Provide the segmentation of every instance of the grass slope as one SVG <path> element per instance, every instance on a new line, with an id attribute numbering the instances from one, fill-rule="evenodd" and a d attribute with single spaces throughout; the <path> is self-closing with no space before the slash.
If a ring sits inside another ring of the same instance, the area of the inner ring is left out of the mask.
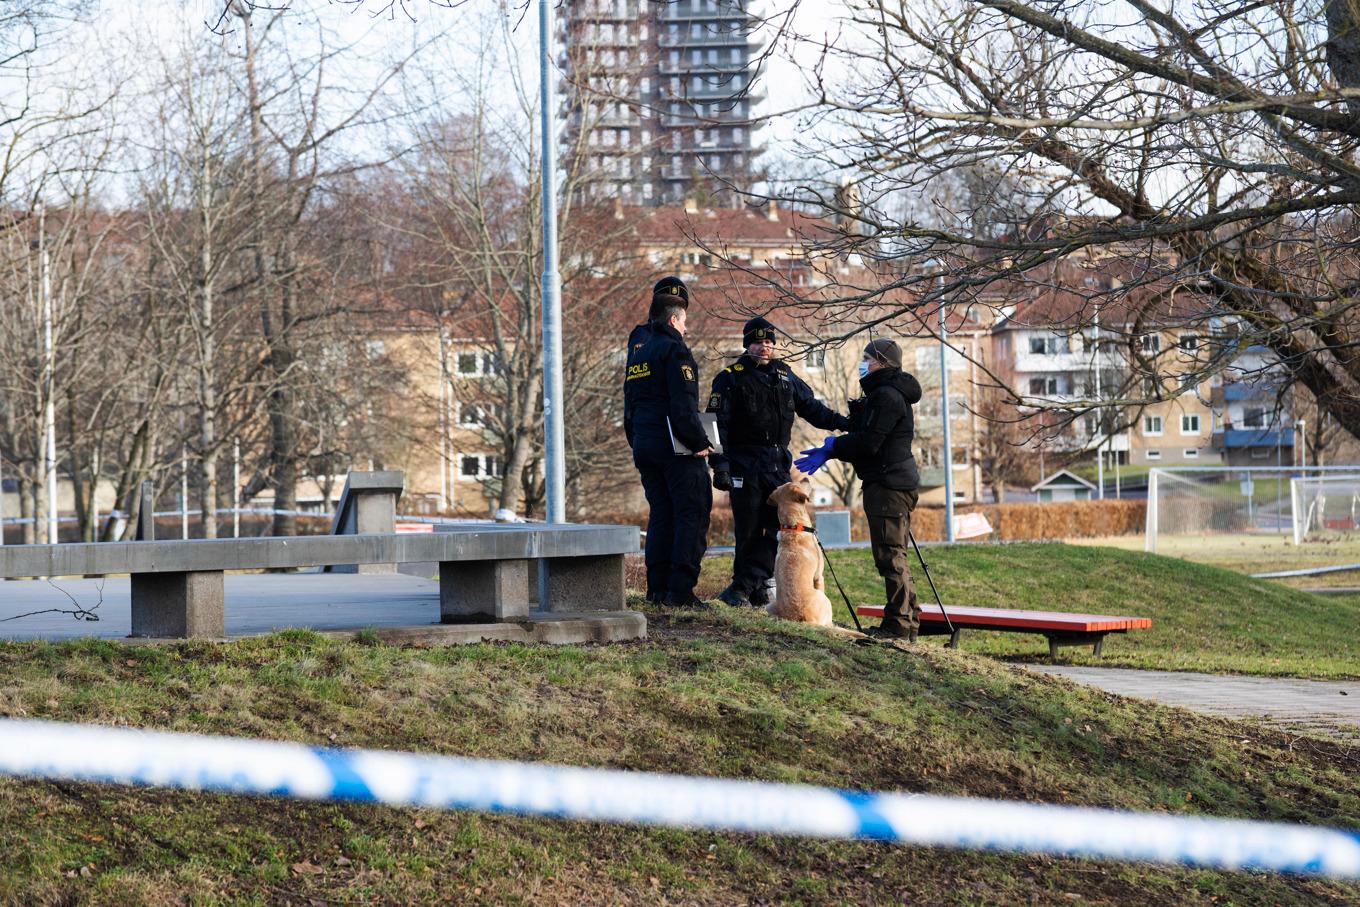
<path id="1" fill-rule="evenodd" d="M 909 654 L 885 646 L 859 646 L 751 613 L 721 609 L 709 614 L 653 613 L 649 641 L 602 647 L 531 647 L 505 644 L 433 649 L 338 643 L 301 631 L 237 642 L 129 648 L 110 642 L 0 643 L 0 714 L 293 740 L 663 771 L 1355 826 L 1360 824 L 1360 760 L 1355 749 L 1120 700 L 965 653 L 922 647 Z M 1301 904 L 1360 900 L 1360 887 L 1307 879 L 752 836 L 610 827 L 575 823 L 7 780 L 0 787 L 0 903 L 528 902 L 533 903 L 932 903 Z"/>
<path id="2" fill-rule="evenodd" d="M 1092 659 L 1087 648 L 1063 648 L 1061 662 L 1165 669 L 1327 678 L 1360 677 L 1360 614 L 1351 600 L 1310 594 L 1269 581 L 1254 580 L 1233 571 L 1177 559 L 1109 548 L 1050 544 L 1017 544 L 998 546 L 929 547 L 923 550 L 945 605 L 955 604 L 1142 616 L 1153 618 L 1152 629 L 1108 636 L 1101 659 Z M 883 587 L 867 550 L 832 551 L 832 563 L 853 602 L 883 602 Z M 963 646 L 969 652 L 1048 661 L 1047 642 L 1042 636 L 964 631 Z M 705 578 L 716 585 L 730 568 L 729 560 L 716 558 L 706 565 Z M 828 583 L 838 622 L 849 623 L 843 602 L 828 575 Z M 932 598 L 914 556 L 910 564 L 923 601 Z"/>

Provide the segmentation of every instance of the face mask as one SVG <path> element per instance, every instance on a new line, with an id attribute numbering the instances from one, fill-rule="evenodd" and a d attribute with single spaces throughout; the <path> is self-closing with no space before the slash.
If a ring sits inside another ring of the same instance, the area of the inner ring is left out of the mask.
<path id="1" fill-rule="evenodd" d="M 869 373 L 870 364 L 865 361 L 861 361 L 858 366 L 859 376 L 861 379 L 867 377 Z"/>

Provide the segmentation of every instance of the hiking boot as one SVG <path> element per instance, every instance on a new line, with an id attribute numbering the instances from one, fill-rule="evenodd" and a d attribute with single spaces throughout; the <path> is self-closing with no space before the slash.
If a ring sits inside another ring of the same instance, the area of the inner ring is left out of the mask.
<path id="1" fill-rule="evenodd" d="M 711 610 L 712 606 L 700 599 L 692 593 L 685 595 L 677 596 L 671 595 L 667 597 L 664 603 L 668 607 L 692 609 L 693 610 Z"/>
<path id="2" fill-rule="evenodd" d="M 717 598 L 724 603 L 733 607 L 749 607 L 754 604 L 753 600 L 748 598 L 746 594 L 741 590 L 732 585 L 730 585 L 718 594 Z"/>
<path id="3" fill-rule="evenodd" d="M 916 628 L 897 625 L 881 625 L 876 627 L 872 627 L 865 631 L 867 635 L 874 638 L 893 639 L 903 640 L 912 643 L 916 642 L 918 633 Z"/>

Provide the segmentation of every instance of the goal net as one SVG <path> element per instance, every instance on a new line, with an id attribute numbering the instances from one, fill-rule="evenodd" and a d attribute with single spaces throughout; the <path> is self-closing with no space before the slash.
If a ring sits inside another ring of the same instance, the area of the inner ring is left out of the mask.
<path id="1" fill-rule="evenodd" d="M 1290 487 L 1291 470 L 1251 470 L 1222 467 L 1198 469 L 1151 470 L 1149 474 L 1146 522 L 1145 551 L 1181 555 L 1203 548 L 1209 538 L 1226 544 L 1232 536 L 1250 537 L 1288 534 L 1292 525 Z"/>
<path id="2" fill-rule="evenodd" d="M 1298 477 L 1290 479 L 1290 493 L 1293 541 L 1297 545 L 1307 541 L 1319 541 L 1344 539 L 1360 533 L 1360 473 L 1339 475 L 1315 475 Z"/>

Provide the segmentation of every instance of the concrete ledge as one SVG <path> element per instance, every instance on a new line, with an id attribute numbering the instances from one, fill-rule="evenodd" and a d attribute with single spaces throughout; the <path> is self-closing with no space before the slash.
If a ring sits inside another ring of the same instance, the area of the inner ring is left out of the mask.
<path id="1" fill-rule="evenodd" d="M 134 574 L 131 578 L 131 636 L 138 637 L 216 638 L 225 635 L 223 573 L 218 571 L 181 572 Z"/>
<path id="2" fill-rule="evenodd" d="M 571 558 L 636 553 L 640 530 L 631 526 L 559 524 L 477 524 L 423 534 L 394 534 L 316 536 L 43 545 L 0 546 L 0 577 L 29 576 L 68 576 L 294 568 L 325 565 Z"/>
<path id="3" fill-rule="evenodd" d="M 549 558 L 543 561 L 545 567 L 546 601 L 538 603 L 543 610 L 560 613 L 567 612 L 616 611 L 624 609 L 626 599 L 624 556 L 620 554 Z"/>
<path id="4" fill-rule="evenodd" d="M 350 642 L 363 634 L 390 645 L 460 645 L 499 641 L 559 645 L 615 642 L 647 639 L 645 614 L 630 611 L 572 614 L 532 612 L 525 621 L 478 624 L 432 624 L 398 627 L 383 627 L 317 631 L 319 636 Z M 183 644 L 185 639 L 162 637 L 129 637 L 122 641 L 129 645 Z M 224 643 L 269 634 L 252 634 L 232 637 L 196 638 L 194 642 L 213 642 Z"/>
<path id="5" fill-rule="evenodd" d="M 535 562 L 527 560 L 494 560 L 496 561 L 446 562 L 439 564 L 440 601 L 441 621 L 446 624 L 485 623 L 528 618 L 530 598 L 529 573 Z"/>

